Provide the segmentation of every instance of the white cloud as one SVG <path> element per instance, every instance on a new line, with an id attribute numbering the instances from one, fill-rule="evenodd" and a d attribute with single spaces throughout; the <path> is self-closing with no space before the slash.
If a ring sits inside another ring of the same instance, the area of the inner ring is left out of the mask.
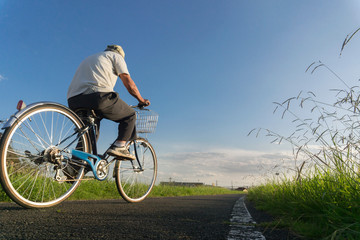
<path id="1" fill-rule="evenodd" d="M 167 181 L 171 178 L 174 181 L 180 181 L 203 182 L 207 184 L 217 183 L 222 186 L 247 186 L 256 185 L 262 183 L 267 179 L 276 176 L 275 173 L 282 173 L 294 168 L 294 161 L 292 157 L 292 152 L 268 151 L 269 152 L 252 151 L 241 149 L 232 149 L 220 148 L 206 151 L 180 152 L 176 152 L 163 154 L 159 153 L 158 158 L 159 167 L 158 172 L 159 181 Z"/>
<path id="2" fill-rule="evenodd" d="M 0 82 L 6 79 L 3 75 L 0 74 Z"/>

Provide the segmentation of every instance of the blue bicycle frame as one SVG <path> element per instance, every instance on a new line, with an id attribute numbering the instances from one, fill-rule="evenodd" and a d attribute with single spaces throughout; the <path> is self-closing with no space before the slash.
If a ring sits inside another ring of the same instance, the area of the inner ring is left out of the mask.
<path id="1" fill-rule="evenodd" d="M 84 129 L 79 133 L 79 137 L 89 131 L 89 135 L 92 149 L 92 154 L 81 151 L 74 149 L 71 150 L 71 152 L 72 156 L 77 158 L 86 162 L 85 166 L 89 166 L 94 175 L 94 176 L 97 180 L 101 181 L 106 180 L 107 176 L 103 178 L 99 176 L 98 177 L 97 170 L 102 159 L 105 159 L 106 162 L 108 158 L 107 152 L 108 148 L 105 152 L 101 157 L 99 156 L 97 151 L 96 132 L 96 127 L 97 127 L 94 121 L 93 117 L 89 117 L 90 121 L 90 124 Z M 132 140 L 134 141 L 134 146 L 135 156 L 140 168 L 139 171 L 142 171 L 143 169 L 142 165 L 139 160 L 138 157 L 137 149 L 136 144 L 136 140 Z M 112 161 L 109 163 L 107 163 L 107 167 L 109 165 Z M 83 163 L 80 165 L 84 165 Z"/>

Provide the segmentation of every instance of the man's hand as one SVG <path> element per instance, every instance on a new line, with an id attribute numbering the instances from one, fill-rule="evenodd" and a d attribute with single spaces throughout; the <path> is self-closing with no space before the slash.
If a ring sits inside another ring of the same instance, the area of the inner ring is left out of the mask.
<path id="1" fill-rule="evenodd" d="M 148 99 L 144 99 L 144 101 L 143 102 L 139 102 L 138 106 L 141 108 L 142 107 L 146 107 L 150 105 L 150 101 Z"/>

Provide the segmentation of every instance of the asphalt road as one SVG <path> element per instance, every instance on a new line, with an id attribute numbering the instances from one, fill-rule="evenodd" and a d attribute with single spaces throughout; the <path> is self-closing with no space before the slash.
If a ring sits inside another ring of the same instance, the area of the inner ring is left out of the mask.
<path id="1" fill-rule="evenodd" d="M 87 201 L 67 201 L 53 208 L 41 209 L 24 209 L 12 203 L 0 203 L 0 239 L 34 239 L 38 240 L 45 239 L 149 239 L 217 239 L 226 239 L 230 229 L 229 219 L 236 201 L 241 197 L 238 193 L 233 195 L 180 197 L 158 198 L 150 198 L 140 203 L 129 204 L 121 200 Z"/>

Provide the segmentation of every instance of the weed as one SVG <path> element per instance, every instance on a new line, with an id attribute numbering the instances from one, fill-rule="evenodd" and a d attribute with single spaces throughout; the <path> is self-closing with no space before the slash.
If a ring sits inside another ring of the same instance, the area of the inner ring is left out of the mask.
<path id="1" fill-rule="evenodd" d="M 296 232 L 311 239 L 360 239 L 360 176 L 359 155 L 360 123 L 359 119 L 360 107 L 360 97 L 359 86 L 350 87 L 335 72 L 322 62 L 313 62 L 306 71 L 313 73 L 319 68 L 325 68 L 343 83 L 345 89 L 331 90 L 336 92 L 335 101 L 331 104 L 318 101 L 315 94 L 311 92 L 305 93 L 301 92 L 297 97 L 292 97 L 280 103 L 275 103 L 276 107 L 274 112 L 281 111 L 281 119 L 287 115 L 291 116 L 295 125 L 295 131 L 289 136 L 283 136 L 267 129 L 254 130 L 250 133 L 265 131 L 265 135 L 273 138 L 272 142 L 279 143 L 286 141 L 292 145 L 295 162 L 301 162 L 294 167 L 296 174 L 292 177 L 276 182 L 275 181 L 250 189 L 248 198 L 255 203 L 257 207 L 279 217 L 281 222 L 286 222 Z M 302 111 L 306 110 L 310 118 L 302 118 L 292 109 L 295 102 Z M 359 30 L 348 35 L 343 44 L 341 54 L 348 43 Z"/>

